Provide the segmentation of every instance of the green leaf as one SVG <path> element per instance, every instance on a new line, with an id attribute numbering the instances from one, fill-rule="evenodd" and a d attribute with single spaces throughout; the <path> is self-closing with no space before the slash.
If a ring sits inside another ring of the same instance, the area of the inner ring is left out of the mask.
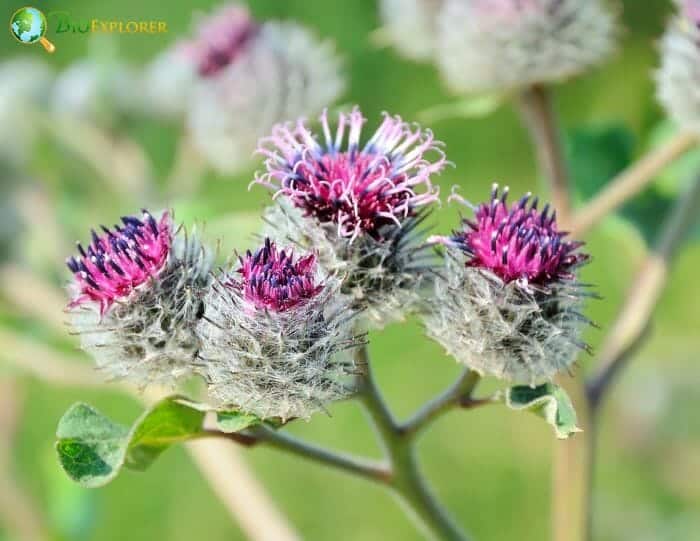
<path id="1" fill-rule="evenodd" d="M 87 404 L 77 403 L 72 406 L 60 420 L 57 430 L 58 441 L 56 445 L 59 462 L 70 478 L 84 486 L 91 488 L 101 486 L 112 480 L 117 474 L 124 460 L 128 431 L 124 426 L 114 423 Z"/>
<path id="2" fill-rule="evenodd" d="M 205 412 L 190 407 L 180 402 L 178 397 L 171 397 L 163 400 L 142 415 L 132 428 L 129 437 L 126 458 L 126 464 L 129 468 L 141 471 L 147 469 L 158 456 L 172 444 L 183 442 L 201 433 Z"/>
<path id="3" fill-rule="evenodd" d="M 254 415 L 236 411 L 218 411 L 216 418 L 217 426 L 223 433 L 234 433 L 262 423 L 261 419 Z"/>
<path id="4" fill-rule="evenodd" d="M 172 444 L 185 441 L 201 434 L 205 413 L 183 402 L 181 397 L 169 397 L 157 403 L 143 414 L 130 429 L 112 421 L 87 404 L 79 403 L 71 407 L 61 419 L 57 431 L 57 449 L 59 461 L 70 478 L 84 486 L 90 488 L 102 486 L 114 479 L 123 466 L 139 471 L 145 470 L 166 449 Z"/>
<path id="5" fill-rule="evenodd" d="M 514 386 L 506 391 L 506 405 L 512 409 L 519 411 L 529 411 L 545 419 L 554 429 L 557 438 L 566 439 L 575 433 L 582 431 L 576 426 L 577 420 L 576 413 L 569 397 L 563 389 L 552 383 L 547 383 L 537 387 L 523 386 Z"/>

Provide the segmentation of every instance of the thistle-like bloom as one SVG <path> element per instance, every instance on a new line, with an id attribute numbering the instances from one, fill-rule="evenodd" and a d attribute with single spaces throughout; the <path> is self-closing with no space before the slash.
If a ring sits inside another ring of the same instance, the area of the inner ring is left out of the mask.
<path id="1" fill-rule="evenodd" d="M 211 77 L 223 70 L 239 56 L 243 54 L 259 30 L 259 25 L 254 21 L 245 7 L 237 4 L 225 5 L 213 15 L 204 19 L 200 24 L 197 30 L 195 39 L 189 43 L 190 53 L 201 77 Z"/>
<path id="2" fill-rule="evenodd" d="M 191 96 L 198 77 L 197 66 L 194 61 L 191 49 L 186 43 L 178 42 L 155 56 L 145 67 L 143 73 L 142 108 L 146 114 L 169 118 L 179 118 L 183 116 L 190 102 Z"/>
<path id="3" fill-rule="evenodd" d="M 193 142 L 210 164 L 223 173 L 234 174 L 250 164 L 257 140 L 277 122 L 302 115 L 316 114 L 325 106 L 335 101 L 343 90 L 344 82 L 340 72 L 340 63 L 330 43 L 320 41 L 307 30 L 294 23 L 269 22 L 259 23 L 253 19 L 246 8 L 235 3 L 226 5 L 200 21 L 193 39 L 175 44 L 171 51 L 162 54 L 149 70 L 150 91 L 146 91 L 155 110 L 172 113 L 182 106 Z M 158 88 L 165 89 L 165 104 L 159 104 Z"/>
<path id="4" fill-rule="evenodd" d="M 599 63 L 613 51 L 616 32 L 615 16 L 603 0 L 502 0 L 446 0 L 438 18 L 438 31 L 437 60 L 447 82 L 456 92 L 466 92 L 513 89 L 537 83 L 558 81 L 570 78 Z"/>
<path id="5" fill-rule="evenodd" d="M 276 246 L 267 238 L 265 245 L 253 255 L 248 251 L 245 258 L 241 258 L 241 267 L 238 272 L 243 276 L 243 289 L 245 298 L 253 304 L 257 309 L 281 312 L 305 303 L 321 291 L 324 287 L 317 284 L 315 275 L 316 257 L 312 254 L 299 258 L 295 261 L 293 252 L 278 251 Z"/>
<path id="6" fill-rule="evenodd" d="M 364 145 L 360 145 L 361 129 L 365 121 L 357 107 L 349 115 L 340 113 L 336 133 L 332 135 L 326 112 L 321 116 L 323 143 L 319 142 L 301 120 L 295 126 L 279 125 L 274 128 L 272 136 L 261 140 L 259 151 L 266 156 L 266 173 L 254 181 L 272 190 L 279 205 L 267 213 L 267 234 L 318 252 L 321 265 L 330 273 L 338 273 L 344 276 L 343 292 L 352 295 L 358 307 L 364 309 L 374 325 L 379 326 L 393 319 L 398 319 L 418 301 L 421 281 L 432 272 L 429 251 L 420 240 L 418 225 L 425 219 L 427 206 L 439 200 L 437 190 L 430 178 L 445 167 L 445 156 L 430 131 L 413 128 L 399 118 L 386 115 L 381 125 Z M 435 160 L 430 162 L 429 153 L 435 153 Z"/>
<path id="7" fill-rule="evenodd" d="M 127 216 L 122 218 L 122 224 L 109 229 L 102 225 L 103 235 L 92 232 L 92 242 L 85 248 L 78 243 L 79 256 L 68 258 L 67 265 L 75 277 L 71 287 L 72 299 L 68 307 L 73 328 L 81 337 L 81 346 L 97 360 L 97 365 L 111 377 L 128 379 L 142 385 L 152 382 L 169 384 L 178 378 L 191 372 L 193 359 L 199 347 L 194 331 L 194 325 L 203 312 L 202 300 L 209 281 L 211 254 L 194 238 L 182 231 L 175 233 L 170 213 L 166 212 L 157 220 L 144 209 L 142 218 Z"/>
<path id="8" fill-rule="evenodd" d="M 207 382 L 210 395 L 219 407 L 240 409 L 263 418 L 307 418 L 330 403 L 349 396 L 356 391 L 355 376 L 357 371 L 349 350 L 360 343 L 353 334 L 354 312 L 337 293 L 339 285 L 336 279 L 318 271 L 315 254 L 297 256 L 289 249 L 281 250 L 267 238 L 264 245 L 254 253 L 248 252 L 240 260 L 240 266 L 235 272 L 226 273 L 215 282 L 206 299 L 206 311 L 197 329 L 203 347 L 199 353 L 200 371 Z"/>
<path id="9" fill-rule="evenodd" d="M 581 327 L 588 321 L 581 313 L 584 298 L 592 295 L 576 279 L 576 269 L 589 260 L 587 255 L 579 251 L 583 243 L 565 240 L 566 233 L 558 231 L 555 214 L 547 204 L 540 213 L 537 209 L 538 201 L 528 194 L 512 205 L 507 204 L 508 188 L 500 194 L 494 184 L 491 200 L 474 208 L 475 218 L 462 221 L 465 226 L 450 237 L 435 237 L 431 239 L 446 246 L 446 268 L 444 278 L 436 280 L 433 305 L 426 318 L 427 333 L 460 362 L 480 373 L 492 375 L 517 383 L 534 384 L 550 379 L 558 372 L 568 369 L 575 360 L 580 349 L 586 349 L 580 338 Z"/>
<path id="10" fill-rule="evenodd" d="M 384 29 L 392 43 L 404 57 L 414 60 L 423 61 L 432 59 L 435 50 L 437 37 L 437 16 L 445 0 L 381 0 L 379 5 L 381 18 L 384 24 Z"/>
<path id="11" fill-rule="evenodd" d="M 657 74 L 657 92 L 659 100 L 676 123 L 683 128 L 700 134 L 700 0 L 677 0 L 679 11 L 670 22 L 669 26 L 661 42 L 661 67 Z"/>

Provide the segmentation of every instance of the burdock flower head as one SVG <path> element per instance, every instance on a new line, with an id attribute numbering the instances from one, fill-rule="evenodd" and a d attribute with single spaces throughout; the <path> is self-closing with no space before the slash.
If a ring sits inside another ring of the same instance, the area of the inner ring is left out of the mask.
<path id="1" fill-rule="evenodd" d="M 169 212 L 165 212 L 157 219 L 144 209 L 142 217 L 128 216 L 122 218 L 122 224 L 109 229 L 102 226 L 103 235 L 92 232 L 92 241 L 86 248 L 78 243 L 78 256 L 69 258 L 66 264 L 75 276 L 71 288 L 72 299 L 68 307 L 73 328 L 81 337 L 81 346 L 96 359 L 98 367 L 114 378 L 124 378 L 143 385 L 152 382 L 169 384 L 178 378 L 191 372 L 192 362 L 199 346 L 194 333 L 195 322 L 203 313 L 202 299 L 209 280 L 208 274 L 211 266 L 211 254 L 193 237 L 189 237 L 183 230 L 176 232 Z"/>
<path id="2" fill-rule="evenodd" d="M 192 39 L 179 41 L 158 55 L 146 69 L 146 82 L 145 89 L 147 101 L 156 112 L 166 115 L 186 112 L 196 84 L 199 79 L 207 80 L 216 76 L 245 55 L 250 53 L 252 44 L 259 34 L 260 26 L 251 16 L 247 7 L 235 3 L 224 5 L 212 14 L 199 19 Z"/>
<path id="3" fill-rule="evenodd" d="M 257 140 L 277 122 L 302 115 L 315 114 L 338 97 L 344 86 L 339 62 L 330 43 L 320 41 L 307 30 L 297 24 L 272 21 L 258 23 L 253 19 L 246 7 L 234 3 L 222 6 L 212 14 L 200 19 L 193 39 L 179 42 L 156 59 L 147 72 L 147 92 L 154 110 L 172 114 L 182 107 L 194 144 L 211 165 L 223 173 L 233 174 L 250 164 Z"/>
<path id="4" fill-rule="evenodd" d="M 661 43 L 661 67 L 657 74 L 657 91 L 659 100 L 678 125 L 693 132 L 700 133 L 700 0 L 677 0 L 679 11 L 671 21 Z"/>
<path id="5" fill-rule="evenodd" d="M 513 89 L 537 83 L 559 81 L 576 75 L 601 61 L 613 50 L 616 31 L 615 17 L 604 0 L 503 0 L 446 0 L 438 18 L 438 31 L 437 60 L 448 83 L 455 91 L 464 92 Z"/>
<path id="6" fill-rule="evenodd" d="M 437 16 L 444 0 L 381 0 L 379 4 L 381 18 L 385 26 L 383 30 L 392 43 L 402 55 L 413 60 L 428 60 L 433 57 L 437 35 Z"/>
<path id="7" fill-rule="evenodd" d="M 449 237 L 432 238 L 446 247 L 446 266 L 444 278 L 436 280 L 434 304 L 426 317 L 426 331 L 460 362 L 480 373 L 492 375 L 518 383 L 535 384 L 552 378 L 556 373 L 569 368 L 580 350 L 587 347 L 580 341 L 580 329 L 587 320 L 581 313 L 585 297 L 592 295 L 576 280 L 576 269 L 588 260 L 588 256 L 578 250 L 583 243 L 565 240 L 566 233 L 558 231 L 555 214 L 546 204 L 541 212 L 537 210 L 538 201 L 528 194 L 510 206 L 507 202 L 508 188 L 500 194 L 495 184 L 490 202 L 474 207 L 475 217 L 463 221 L 464 227 Z"/>
<path id="8" fill-rule="evenodd" d="M 307 418 L 330 403 L 349 396 L 356 391 L 355 379 L 356 371 L 350 349 L 360 344 L 352 332 L 355 313 L 338 294 L 339 283 L 336 279 L 319 271 L 314 254 L 296 256 L 291 249 L 280 249 L 267 238 L 265 244 L 254 253 L 247 252 L 234 272 L 225 273 L 216 280 L 206 299 L 206 311 L 197 329 L 203 346 L 199 354 L 200 370 L 208 384 L 210 395 L 219 407 L 237 408 L 264 418 Z"/>
<path id="9" fill-rule="evenodd" d="M 426 207 L 438 200 L 438 189 L 431 183 L 431 176 L 442 171 L 446 158 L 431 132 L 412 127 L 399 118 L 386 115 L 381 125 L 364 145 L 360 144 L 362 125 L 366 121 L 356 107 L 350 114 L 340 113 L 336 132 L 332 135 L 326 112 L 320 117 L 324 139 L 319 142 L 302 120 L 295 125 L 277 125 L 271 136 L 261 140 L 259 151 L 266 156 L 266 173 L 254 181 L 273 190 L 277 205 L 266 214 L 269 235 L 317 251 L 320 264 L 331 274 L 338 273 L 344 275 L 343 292 L 352 296 L 355 306 L 362 308 L 375 326 L 380 326 L 393 319 L 399 318 L 419 300 L 418 291 L 431 270 L 430 251 L 421 241 L 418 226 L 426 217 Z M 429 154 L 435 154 L 434 161 L 430 161 Z"/>

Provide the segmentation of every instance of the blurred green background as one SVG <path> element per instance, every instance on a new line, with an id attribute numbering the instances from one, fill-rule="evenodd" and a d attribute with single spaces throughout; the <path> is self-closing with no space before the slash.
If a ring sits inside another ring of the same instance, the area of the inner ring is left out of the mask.
<path id="1" fill-rule="evenodd" d="M 697 420 L 700 342 L 698 332 L 700 247 L 696 244 L 683 251 L 658 309 L 651 338 L 638 354 L 605 411 L 595 492 L 597 541 L 650 540 L 700 541 L 700 424 Z M 55 424 L 70 403 L 87 401 L 113 418 L 126 423 L 137 416 L 142 406 L 107 386 L 96 391 L 51 387 L 0 363 L 0 374 L 24 399 L 10 460 L 14 480 L 26 489 L 53 538 L 68 540 L 233 540 L 245 538 L 181 448 L 170 449 L 146 474 L 126 473 L 104 489 L 87 491 L 71 485 L 59 470 L 53 451 Z M 29 219 L 19 234 L 8 264 L 33 272 L 60 287 L 69 276 L 61 266 L 72 239 L 85 238 L 88 227 L 147 205 L 174 208 L 180 220 L 206 220 L 210 234 L 223 237 L 225 249 L 248 247 L 251 229 L 248 218 L 261 210 L 269 197 L 262 189 L 246 190 L 253 171 L 231 178 L 209 173 L 195 194 L 153 192 L 139 202 L 125 190 L 117 194 L 76 153 L 47 137 L 40 140 L 25 171 L 3 170 L 0 184 L 16 183 L 33 194 L 14 210 Z M 455 412 L 442 419 L 421 441 L 421 461 L 437 492 L 475 539 L 539 541 L 549 536 L 550 460 L 555 441 L 549 427 L 537 418 L 495 407 L 471 412 Z M 341 102 L 360 105 L 371 126 L 385 109 L 412 121 L 423 109 L 452 101 L 433 67 L 403 60 L 391 49 L 372 46 L 368 35 L 380 25 L 374 1 L 262 0 L 248 3 L 257 18 L 293 18 L 335 42 L 347 65 L 349 86 Z M 247 461 L 304 539 L 315 541 L 417 540 L 422 539 L 388 493 L 376 487 L 263 447 L 244 452 Z M 623 124 L 634 134 L 634 155 L 642 154 L 663 114 L 655 102 L 652 74 L 657 62 L 655 41 L 661 33 L 672 3 L 663 0 L 623 1 L 624 30 L 618 54 L 600 69 L 555 89 L 565 129 Z M 455 165 L 438 179 L 445 195 L 455 183 L 470 200 L 484 199 L 493 180 L 510 185 L 513 193 L 540 189 L 535 162 L 525 133 L 513 108 L 505 106 L 485 118 L 441 120 L 430 125 Z M 404 417 L 450 382 L 459 370 L 413 321 L 370 336 L 378 379 L 397 415 Z M 588 338 L 595 347 L 612 320 L 644 252 L 644 241 L 631 226 L 613 217 L 586 239 L 594 260 L 584 271 L 584 280 L 596 283 L 604 300 L 591 303 L 588 313 L 603 329 L 590 331 Z M 66 10 L 79 19 L 166 19 L 170 33 L 150 36 L 118 36 L 113 42 L 123 60 L 142 64 L 190 28 L 192 12 L 217 6 L 220 2 L 66 1 L 39 1 L 42 11 Z M 297 435 L 341 449 L 380 456 L 359 406 L 346 402 L 331 408 L 332 415 L 294 424 L 288 429 Z M 1 336 L 20 337 L 83 361 L 75 341 L 27 311 L 22 311 L 6 293 L 0 299 Z M 159 180 L 169 171 L 177 146 L 179 126 L 138 117 L 125 119 L 116 128 L 144 146 Z M 57 71 L 100 47 L 81 34 L 54 36 L 57 52 L 47 60 Z M 0 40 L 0 59 L 46 55 L 39 47 L 24 48 L 8 35 Z M 439 230 L 455 226 L 459 209 L 445 204 L 436 219 Z M 24 2 L 2 0 L 0 16 L 8 16 Z M 9 529 L 0 524 L 0 540 L 15 541 Z M 577 371 L 587 371 L 592 359 L 581 358 Z M 0 340 L 0 362 L 12 346 Z"/>

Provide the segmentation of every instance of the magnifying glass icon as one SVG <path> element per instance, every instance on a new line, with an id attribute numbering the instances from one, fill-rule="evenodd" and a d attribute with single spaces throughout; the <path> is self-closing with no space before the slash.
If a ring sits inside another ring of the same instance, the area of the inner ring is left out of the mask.
<path id="1" fill-rule="evenodd" d="M 10 32 L 21 44 L 33 44 L 39 42 L 48 53 L 53 53 L 56 49 L 55 45 L 45 37 L 47 29 L 47 19 L 43 12 L 31 6 L 26 6 L 15 11 L 10 20 Z"/>

